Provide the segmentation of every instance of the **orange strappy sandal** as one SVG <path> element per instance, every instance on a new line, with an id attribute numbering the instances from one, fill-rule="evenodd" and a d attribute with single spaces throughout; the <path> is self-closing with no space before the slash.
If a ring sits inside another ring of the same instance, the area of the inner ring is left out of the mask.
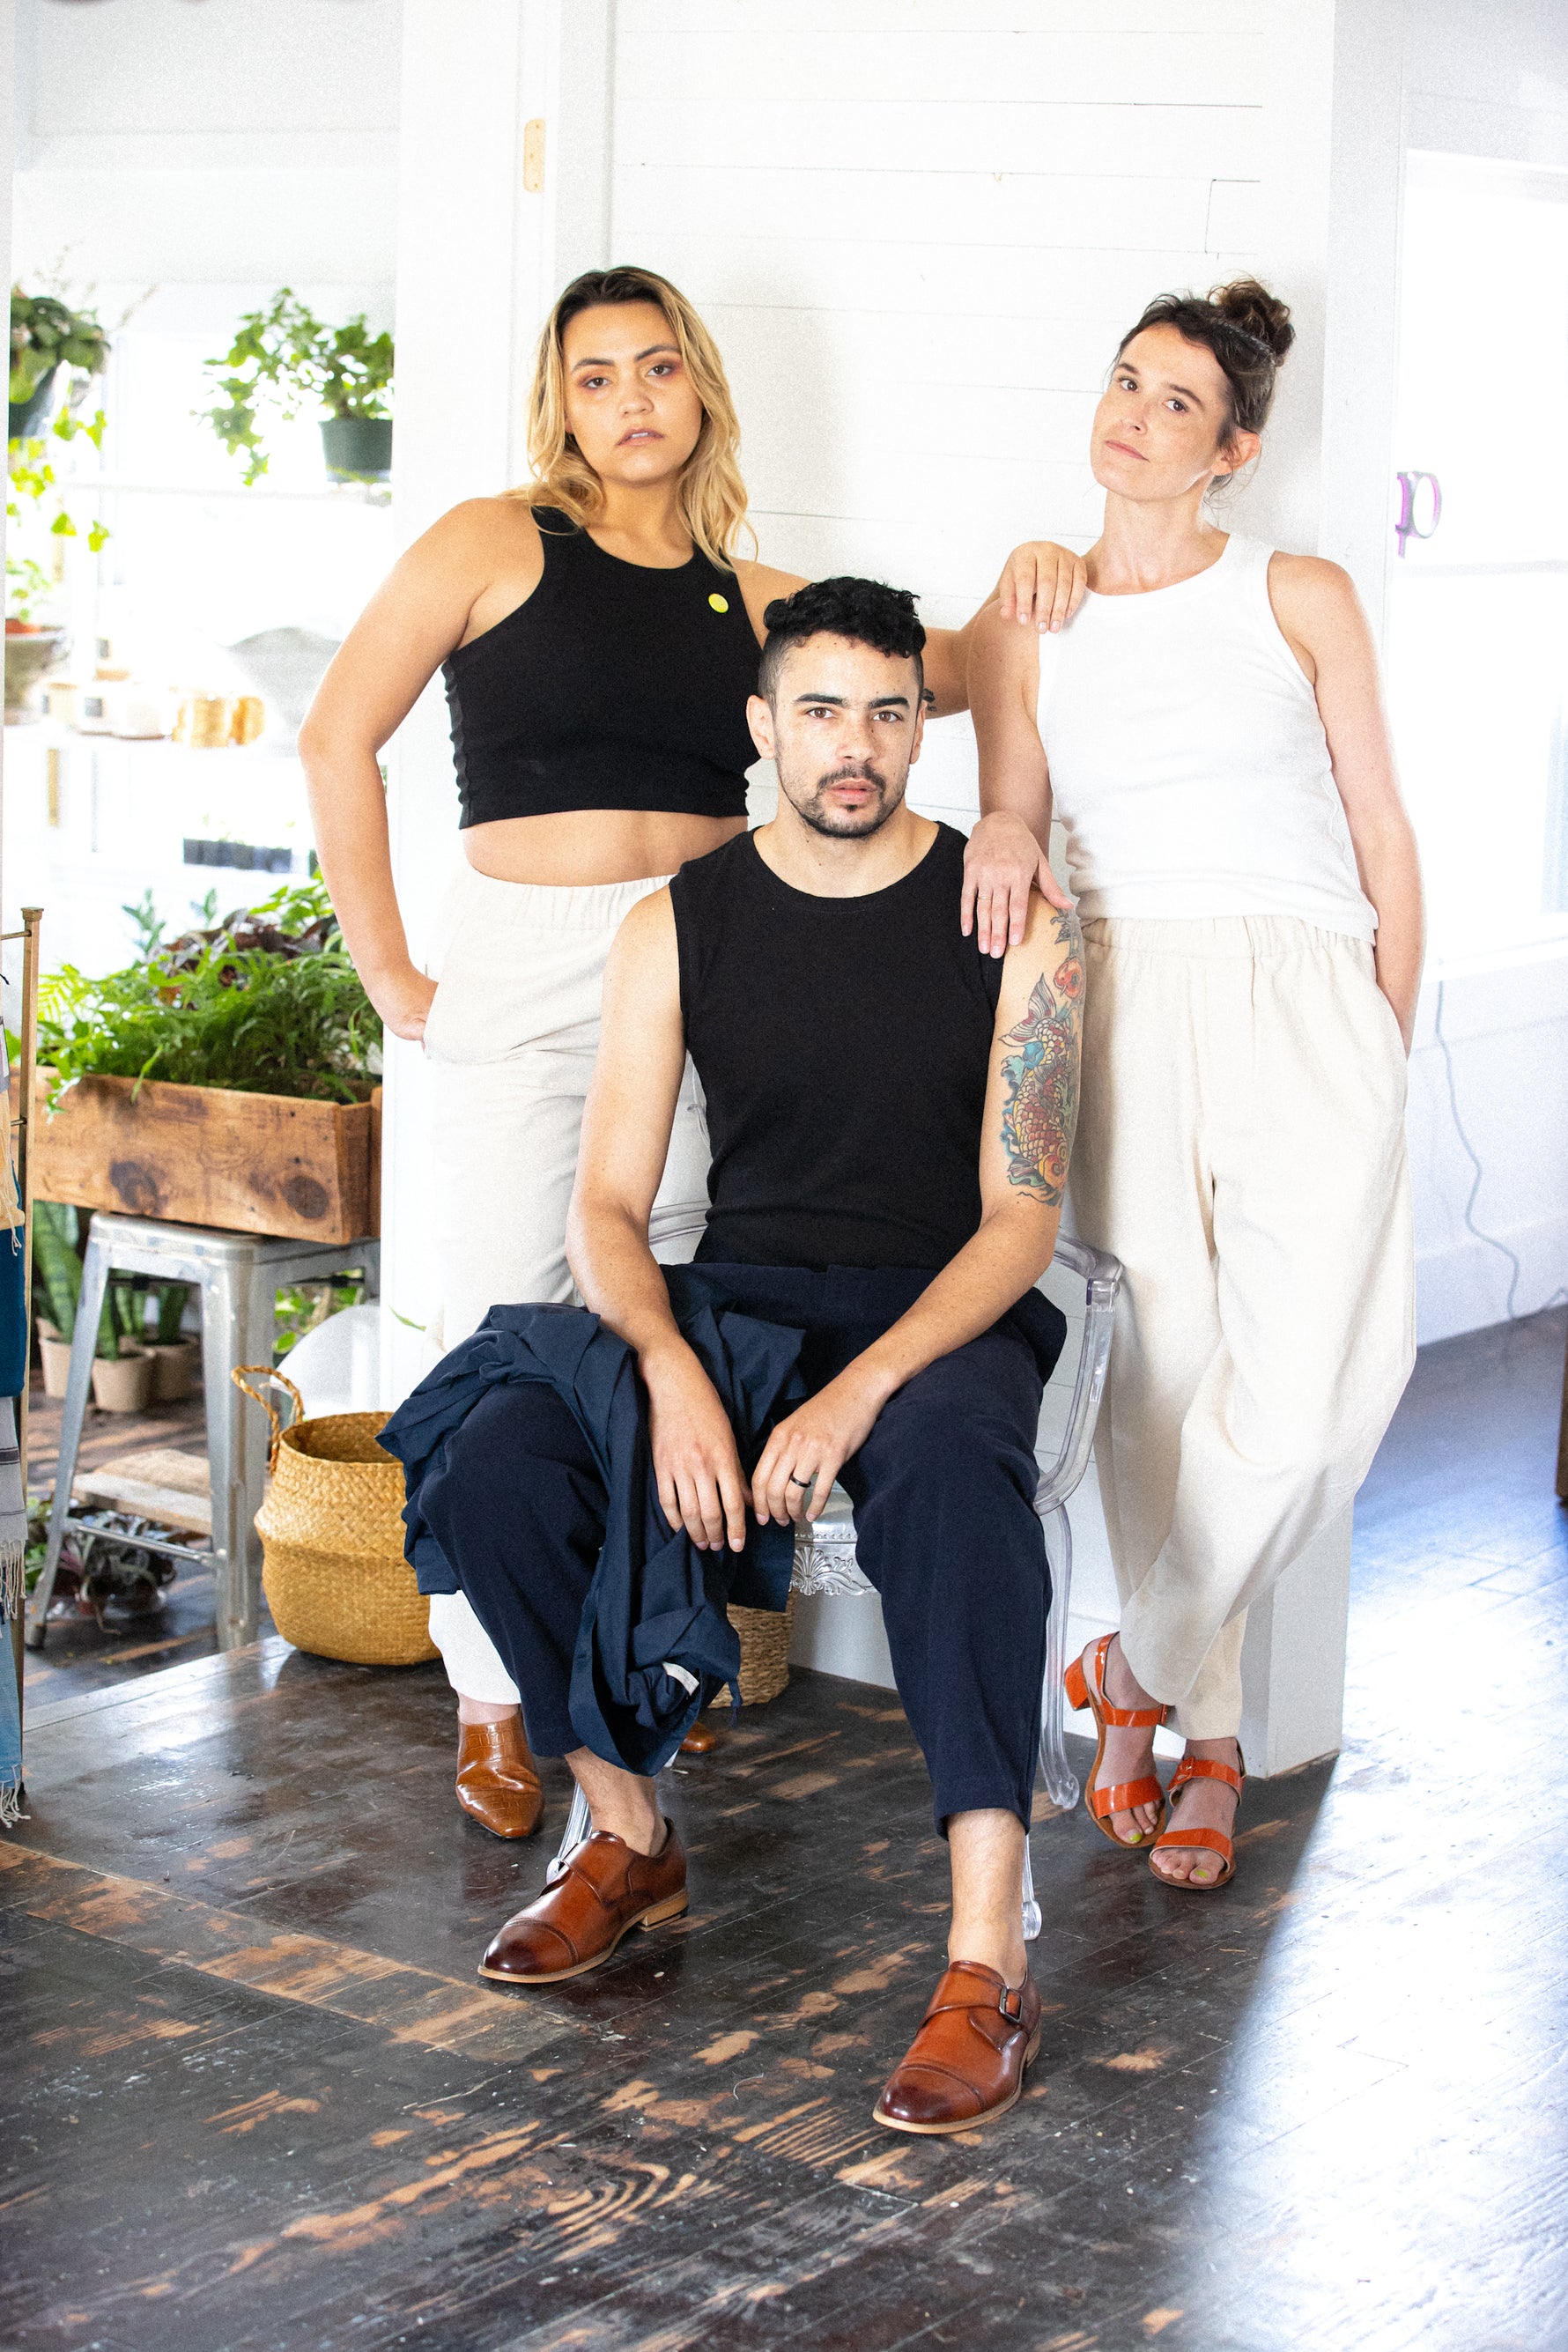
<path id="1" fill-rule="evenodd" d="M 1164 1830 L 1149 1851 L 1149 1867 L 1160 1884 L 1174 1891 L 1205 1894 L 1219 1890 L 1233 1876 L 1235 1868 L 1234 1839 L 1224 1832 L 1205 1827 L 1195 1827 L 1184 1832 L 1173 1826 Z M 1218 1875 L 1209 1880 L 1173 1879 L 1154 1869 L 1153 1855 L 1159 1847 L 1211 1850 L 1220 1856 L 1223 1866 Z M 1245 1785 L 1245 1760 L 1243 1756 L 1240 1771 L 1218 1760 L 1184 1757 L 1171 1780 L 1168 1796 L 1173 1802 L 1183 1787 L 1197 1778 L 1215 1779 L 1235 1789 L 1239 1799 Z"/>
<path id="2" fill-rule="evenodd" d="M 1104 1685 L 1105 1665 L 1113 1634 L 1105 1634 L 1095 1644 L 1089 1675 L 1086 1675 L 1081 1656 L 1073 1660 L 1064 1673 L 1064 1687 L 1070 1706 L 1076 1710 L 1089 1709 L 1092 1713 L 1099 1737 L 1094 1764 L 1086 1788 L 1085 1803 L 1090 1817 L 1105 1836 L 1121 1850 L 1140 1853 L 1150 1851 L 1146 1840 L 1160 1833 L 1167 1812 L 1164 1793 L 1153 1773 L 1127 1783 L 1100 1788 L 1097 1778 L 1103 1753 L 1108 1727 L 1157 1727 L 1166 1721 L 1167 1708 L 1130 1709 L 1114 1706 L 1106 1696 Z M 1144 1803 L 1154 1806 L 1159 1813 L 1152 1832 L 1143 1832 L 1136 1842 L 1121 1839 L 1115 1832 L 1110 1816 Z"/>

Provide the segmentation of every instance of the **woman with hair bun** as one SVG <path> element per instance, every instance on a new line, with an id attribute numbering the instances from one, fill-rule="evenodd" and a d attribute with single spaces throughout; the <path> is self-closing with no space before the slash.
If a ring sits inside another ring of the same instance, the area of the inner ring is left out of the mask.
<path id="1" fill-rule="evenodd" d="M 1157 299 L 1123 339 L 1091 427 L 1090 465 L 1106 495 L 1103 532 L 1087 557 L 1089 594 L 1061 635 L 1039 639 L 986 614 L 977 625 L 970 675 L 985 813 L 970 843 L 964 915 L 994 952 L 1017 935 L 1030 887 L 1069 905 L 1046 858 L 1053 811 L 1062 824 L 1086 947 L 1081 1108 L 1070 1179 L 1078 1229 L 1126 1266 L 1097 1444 L 1100 1487 L 1121 1601 L 1121 1625 L 1068 1668 L 1068 1697 L 1091 1710 L 1100 1738 L 1085 1801 L 1098 1827 L 1181 1891 L 1213 1892 L 1233 1874 L 1232 1825 L 1242 1789 L 1240 1657 L 1247 1610 L 1351 1501 L 1368 1468 L 1414 1361 L 1413 1244 L 1404 1132 L 1405 1071 L 1424 949 L 1416 847 L 1394 778 L 1370 630 L 1344 571 L 1225 530 L 1205 509 L 1210 493 L 1258 457 L 1279 366 L 1294 340 L 1286 305 L 1254 280 Z M 1173 1714 L 1187 1745 L 1167 1796 L 1153 1773 L 1152 1728 Z"/>
<path id="2" fill-rule="evenodd" d="M 333 659 L 300 736 L 320 857 L 348 946 L 373 1001 L 394 1035 L 424 1043 L 433 1079 L 439 1341 L 448 1348 L 469 1334 L 494 1303 L 568 1299 L 564 1234 L 584 1102 L 597 1043 L 601 979 L 611 941 L 629 908 L 746 825 L 745 771 L 756 759 L 746 721 L 768 603 L 805 584 L 738 552 L 747 525 L 737 420 L 718 349 L 697 312 L 669 282 L 647 269 L 620 268 L 580 276 L 555 303 L 539 342 L 527 421 L 533 478 L 524 488 L 458 505 L 405 553 Z M 378 753 L 440 667 L 450 703 L 465 855 L 437 929 L 431 978 L 413 962 L 395 895 Z M 431 1628 L 459 1697 L 458 1801 L 497 1835 L 526 1836 L 542 1808 L 512 1683 L 461 1593 L 432 1594 Z M 651 1234 L 665 1256 L 689 1256 L 706 1215 L 709 1152 L 700 1101 L 689 1068 Z M 1049 626 L 1081 592 L 1082 563 L 1065 550 L 1019 549 L 999 584 L 1021 616 Z M 926 668 L 938 712 L 965 707 L 966 633 L 935 629 L 927 635 Z"/>

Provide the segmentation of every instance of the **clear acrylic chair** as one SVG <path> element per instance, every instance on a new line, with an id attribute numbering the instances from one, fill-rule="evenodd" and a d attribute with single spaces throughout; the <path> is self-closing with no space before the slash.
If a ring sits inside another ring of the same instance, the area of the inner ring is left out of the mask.
<path id="1" fill-rule="evenodd" d="M 1072 1538 L 1067 1505 L 1087 1469 L 1110 1352 L 1115 1301 L 1123 1269 L 1117 1258 L 1066 1235 L 1058 1237 L 1052 1265 L 1040 1284 L 1069 1312 L 1069 1340 L 1042 1407 L 1042 1430 L 1057 1419 L 1069 1361 L 1074 1382 L 1051 1461 L 1042 1470 L 1034 1502 L 1044 1527 L 1051 1581 L 1044 1681 L 1040 1705 L 1040 1765 L 1047 1792 L 1057 1808 L 1069 1811 L 1077 1802 L 1080 1787 L 1066 1759 L 1063 1731 L 1063 1678 L 1072 1570 Z M 837 1485 L 822 1515 L 797 1535 L 792 1585 L 803 1596 L 859 1595 L 873 1590 L 858 1565 L 852 1504 Z M 566 1829 L 547 1876 L 553 1882 L 590 1830 L 589 1810 L 580 1789 L 575 1789 Z M 1031 1941 L 1040 1933 L 1041 1916 L 1034 1893 L 1028 1845 L 1026 1840 L 1022 1895 L 1025 1938 Z M 1066 1305 L 1067 1286 L 1075 1292 L 1081 1283 L 1084 1304 L 1076 1361 L 1071 1358 L 1071 1321 L 1077 1300 Z"/>

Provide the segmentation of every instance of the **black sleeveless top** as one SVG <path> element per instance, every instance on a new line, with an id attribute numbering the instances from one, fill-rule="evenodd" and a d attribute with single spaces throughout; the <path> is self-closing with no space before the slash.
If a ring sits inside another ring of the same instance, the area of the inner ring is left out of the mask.
<path id="1" fill-rule="evenodd" d="M 678 935 L 681 1002 L 688 1047 L 705 1090 L 711 1150 L 710 1215 L 697 1260 L 805 1266 L 942 1268 L 973 1235 L 982 1216 L 977 1165 L 1002 965 L 959 931 L 964 838 L 944 824 L 922 861 L 898 883 L 864 898 L 827 898 L 799 892 L 771 873 L 748 833 L 681 868 L 670 886 Z"/>
<path id="2" fill-rule="evenodd" d="M 544 555 L 543 576 L 530 597 L 485 634 L 452 653 L 444 667 L 464 827 L 498 819 L 602 808 L 731 818 L 746 814 L 745 771 L 758 757 L 745 720 L 745 700 L 756 688 L 759 649 L 737 581 L 695 551 L 688 563 L 672 571 L 643 567 L 610 556 L 557 509 L 535 509 Z"/>

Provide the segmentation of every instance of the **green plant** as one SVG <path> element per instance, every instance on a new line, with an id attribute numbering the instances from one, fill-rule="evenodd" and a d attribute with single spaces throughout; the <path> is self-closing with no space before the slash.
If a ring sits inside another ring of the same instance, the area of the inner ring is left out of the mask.
<path id="1" fill-rule="evenodd" d="M 236 910 L 219 925 L 165 942 L 123 971 L 93 980 L 67 965 L 40 986 L 38 1054 L 66 1086 L 89 1074 L 159 1079 L 307 1098 L 367 1100 L 378 1071 L 383 1030 L 345 949 L 322 884 L 285 886 L 258 908 Z"/>
<path id="2" fill-rule="evenodd" d="M 67 1204 L 38 1201 L 33 1206 L 35 1281 L 47 1307 L 47 1318 L 64 1340 L 73 1336 L 82 1271 L 79 1247 L 79 1222 L 77 1209 Z"/>
<path id="3" fill-rule="evenodd" d="M 276 1324 L 275 1360 L 281 1361 L 303 1336 L 345 1308 L 363 1303 L 365 1293 L 363 1271 L 350 1270 L 321 1281 L 282 1287 L 275 1294 Z"/>
<path id="4" fill-rule="evenodd" d="M 130 918 L 139 935 L 139 952 L 144 960 L 153 955 L 162 940 L 163 925 L 157 914 L 153 891 L 149 886 L 139 902 L 122 904 L 121 911 Z"/>
<path id="5" fill-rule="evenodd" d="M 153 1339 L 158 1344 L 172 1345 L 180 1339 L 183 1319 L 191 1287 L 187 1282 L 151 1282 L 148 1288 L 155 1305 Z"/>
<path id="6" fill-rule="evenodd" d="M 48 569 L 30 557 L 17 557 L 7 554 L 5 562 L 6 594 L 6 615 L 31 627 L 36 625 L 39 606 L 47 604 L 55 595 L 58 584 Z"/>
<path id="7" fill-rule="evenodd" d="M 229 352 L 205 363 L 222 399 L 205 414 L 229 454 L 245 457 L 244 482 L 251 484 L 268 469 L 258 420 L 257 395 L 269 392 L 284 417 L 292 418 L 310 407 L 321 407 L 334 418 L 386 419 L 391 414 L 388 399 L 394 378 L 394 342 L 388 332 L 372 337 L 363 312 L 335 329 L 323 323 L 287 288 L 282 288 L 267 309 L 243 315 Z"/>
<path id="8" fill-rule="evenodd" d="M 109 338 L 98 319 L 89 312 L 75 310 L 53 295 L 28 295 L 17 285 L 11 291 L 9 402 L 21 405 L 30 399 L 45 378 L 62 364 L 89 379 L 102 373 L 110 353 Z"/>
<path id="9" fill-rule="evenodd" d="M 38 1201 L 34 1203 L 34 1239 L 35 1299 L 47 1307 L 47 1318 L 65 1341 L 73 1339 L 82 1279 L 80 1249 L 83 1237 L 78 1210 L 68 1204 Z M 95 1340 L 95 1352 L 100 1357 L 116 1357 L 121 1336 L 142 1339 L 145 1324 L 144 1301 L 148 1288 L 178 1293 L 173 1336 L 176 1336 L 187 1285 L 152 1286 L 145 1277 L 114 1276 L 108 1286 Z M 163 1303 L 161 1295 L 159 1338 L 163 1338 Z"/>

